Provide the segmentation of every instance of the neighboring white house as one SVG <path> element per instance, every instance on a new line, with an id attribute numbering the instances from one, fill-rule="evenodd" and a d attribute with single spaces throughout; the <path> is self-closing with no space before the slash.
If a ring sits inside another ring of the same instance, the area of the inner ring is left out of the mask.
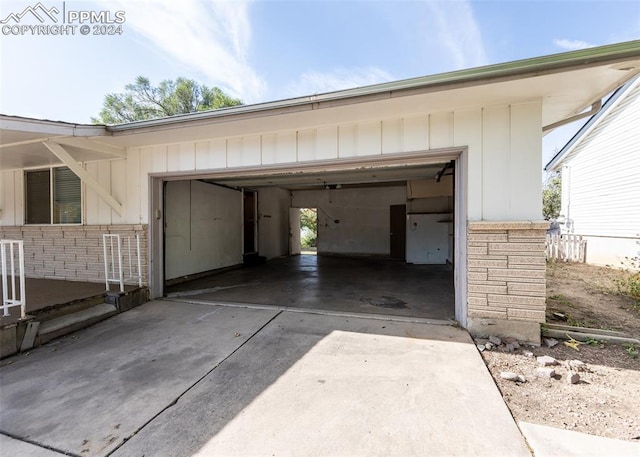
<path id="1" fill-rule="evenodd" d="M 625 257 L 634 258 L 640 257 L 640 78 L 636 78 L 619 89 L 609 98 L 598 113 L 594 115 L 546 166 L 546 170 L 552 172 L 560 171 L 562 180 L 561 215 L 563 233 L 581 234 L 587 241 L 586 262 L 594 264 L 620 266 Z"/>
<path id="2" fill-rule="evenodd" d="M 549 223 L 541 220 L 541 146 L 543 133 L 565 123 L 640 72 L 640 41 L 619 44 L 294 99 L 110 126 L 79 125 L 0 115 L 0 238 L 25 239 L 29 276 L 102 281 L 100 233 L 138 233 L 143 237 L 145 278 L 152 297 L 162 297 L 167 280 L 240 264 L 244 254 L 255 251 L 269 259 L 296 252 L 289 247 L 290 209 L 332 205 L 320 225 L 318 252 L 391 255 L 390 209 L 406 207 L 399 220 L 408 222 L 406 246 L 410 251 L 435 247 L 437 262 L 449 261 L 454 267 L 456 320 L 473 333 L 507 334 L 531 341 L 539 340 L 539 324 L 545 321 L 545 233 Z M 417 262 L 430 262 L 427 249 L 413 256 Z M 603 163 L 602 174 L 610 172 L 610 163 Z M 449 231 L 438 230 L 433 224 L 447 225 Z M 411 230 L 429 223 L 432 229 Z"/>

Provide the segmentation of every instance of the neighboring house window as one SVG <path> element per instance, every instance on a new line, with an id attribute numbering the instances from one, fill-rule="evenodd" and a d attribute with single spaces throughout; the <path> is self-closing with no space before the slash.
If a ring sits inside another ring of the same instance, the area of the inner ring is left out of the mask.
<path id="1" fill-rule="evenodd" d="M 27 171 L 25 177 L 25 215 L 27 224 L 81 224 L 81 179 L 67 167 L 59 167 L 43 170 Z"/>

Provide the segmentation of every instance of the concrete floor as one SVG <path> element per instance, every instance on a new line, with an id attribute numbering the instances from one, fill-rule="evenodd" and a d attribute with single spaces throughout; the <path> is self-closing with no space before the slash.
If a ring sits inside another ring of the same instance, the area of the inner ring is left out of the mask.
<path id="1" fill-rule="evenodd" d="M 453 270 L 447 265 L 414 265 L 396 260 L 373 258 L 358 258 L 327 256 L 301 255 L 293 257 L 278 258 L 261 265 L 230 270 L 167 288 L 168 296 L 228 303 L 258 304 L 307 309 L 389 315 L 435 319 L 455 319 L 454 301 Z"/>
<path id="2" fill-rule="evenodd" d="M 261 309 L 156 301 L 152 301 L 75 334 L 2 362 L 0 370 L 0 443 L 3 455 L 53 456 L 63 452 L 75 456 L 150 456 L 277 455 L 416 456 L 420 455 L 531 456 L 528 448 L 469 335 L 463 330 L 450 326 Z"/>

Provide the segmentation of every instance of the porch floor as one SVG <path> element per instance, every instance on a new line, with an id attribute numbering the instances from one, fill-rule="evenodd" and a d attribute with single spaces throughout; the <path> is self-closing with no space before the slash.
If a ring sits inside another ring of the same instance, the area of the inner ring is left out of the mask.
<path id="1" fill-rule="evenodd" d="M 105 284 L 102 282 L 98 283 L 34 278 L 25 278 L 26 314 L 31 314 L 44 309 L 52 307 L 61 306 L 78 301 L 101 297 L 105 295 Z M 9 316 L 2 316 L 0 319 L 0 326 L 10 324 L 17 321 L 20 316 L 20 312 L 19 307 L 11 307 Z M 134 286 L 125 286 L 126 291 L 135 288 Z"/>
<path id="2" fill-rule="evenodd" d="M 380 258 L 361 258 L 331 256 L 301 255 L 275 259 L 261 265 L 239 268 L 168 287 L 164 290 L 169 298 L 245 304 L 271 305 L 284 308 L 295 308 L 354 313 L 379 314 L 432 319 L 455 319 L 453 274 L 452 267 L 445 265 L 418 265 L 408 264 L 403 261 Z"/>

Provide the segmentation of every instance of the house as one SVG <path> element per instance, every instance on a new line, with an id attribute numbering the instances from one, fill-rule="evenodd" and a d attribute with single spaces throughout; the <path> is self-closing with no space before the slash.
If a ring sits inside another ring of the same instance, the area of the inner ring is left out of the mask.
<path id="1" fill-rule="evenodd" d="M 600 111 L 591 118 L 545 167 L 545 171 L 561 173 L 562 184 L 561 207 L 561 217 L 564 222 L 563 232 L 581 235 L 587 240 L 586 263 L 620 266 L 626 258 L 640 258 L 640 127 L 640 78 L 635 78 L 616 91 L 605 103 Z"/>
<path id="2" fill-rule="evenodd" d="M 502 334 L 539 342 L 540 323 L 545 321 L 545 233 L 549 224 L 541 220 L 541 144 L 543 133 L 569 121 L 640 72 L 640 40 L 620 44 L 293 99 L 110 126 L 80 125 L 10 116 L 1 116 L 0 238 L 24 239 L 28 276 L 101 281 L 104 276 L 100 238 L 103 233 L 135 233 L 142 236 L 144 279 L 152 298 L 163 296 L 167 283 L 244 263 L 243 258 L 257 254 L 269 262 L 298 252 L 295 233 L 299 207 L 317 207 L 319 213 L 318 254 L 350 255 L 366 258 L 397 257 L 413 264 L 436 264 L 450 268 L 451 315 L 474 334 Z M 409 289 L 422 283 L 418 280 L 400 287 Z"/>

